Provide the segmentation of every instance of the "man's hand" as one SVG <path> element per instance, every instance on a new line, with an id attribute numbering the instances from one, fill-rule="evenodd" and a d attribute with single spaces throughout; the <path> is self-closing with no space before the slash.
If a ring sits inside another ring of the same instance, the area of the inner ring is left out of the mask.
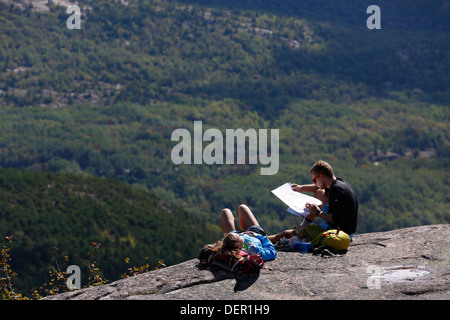
<path id="1" fill-rule="evenodd" d="M 296 184 L 291 184 L 291 188 L 292 190 L 297 192 L 301 192 L 302 188 L 301 187 L 303 186 Z"/>
<path id="2" fill-rule="evenodd" d="M 320 208 L 317 204 L 307 203 L 306 202 L 305 208 L 309 210 L 315 214 L 316 211 L 319 210 L 320 210 Z"/>
<path id="3" fill-rule="evenodd" d="M 320 210 L 319 206 L 315 204 L 308 203 L 305 205 L 305 209 L 308 209 L 310 212 L 306 217 L 307 220 L 312 221 L 316 218 L 316 212 L 317 210 L 321 211 Z"/>

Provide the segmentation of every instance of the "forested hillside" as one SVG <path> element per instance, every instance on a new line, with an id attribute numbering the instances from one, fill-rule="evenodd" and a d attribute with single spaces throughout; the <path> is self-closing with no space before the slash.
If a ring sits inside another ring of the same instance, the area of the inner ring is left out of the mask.
<path id="1" fill-rule="evenodd" d="M 168 265 L 184 261 L 185 257 L 194 257 L 205 242 L 220 235 L 218 227 L 209 225 L 200 219 L 148 192 L 111 179 L 82 177 L 76 175 L 21 171 L 13 169 L 0 169 L 0 234 L 13 236 L 11 247 L 11 268 L 17 273 L 16 286 L 28 295 L 31 288 L 35 289 L 50 281 L 48 270 L 50 266 L 63 268 L 65 255 L 69 258 L 69 264 L 78 265 L 81 269 L 83 286 L 88 282 L 90 254 L 94 254 L 103 278 L 112 281 L 127 273 L 127 267 L 144 265 L 147 257 L 150 266 L 155 268 L 162 259 Z M 92 245 L 93 241 L 99 245 L 97 251 Z M 130 260 L 129 265 L 125 261 L 126 257 Z"/>
<path id="2" fill-rule="evenodd" d="M 24 171 L 2 171 L 6 184 L 29 171 L 36 175 L 21 181 L 21 186 L 39 198 L 42 187 L 35 179 L 62 179 L 59 197 L 66 214 L 71 214 L 80 201 L 96 201 L 90 197 L 70 196 L 66 199 L 64 191 L 86 180 L 112 189 L 118 203 L 126 203 L 130 189 L 148 197 L 154 193 L 166 203 L 182 207 L 195 220 L 195 229 L 201 230 L 209 223 L 218 226 L 221 208 L 228 207 L 235 210 L 240 203 L 247 203 L 254 211 L 262 225 L 270 232 L 276 232 L 298 222 L 269 191 L 285 182 L 310 183 L 309 167 L 318 159 L 329 160 L 338 175 L 350 181 L 360 198 L 359 233 L 425 224 L 450 222 L 449 201 L 449 141 L 450 7 L 446 1 L 376 1 L 381 9 L 382 29 L 370 31 L 366 26 L 368 1 L 285 0 L 209 1 L 197 0 L 163 1 L 123 1 L 89 0 L 77 2 L 81 9 L 81 29 L 67 29 L 66 2 L 56 1 L 43 7 L 0 0 L 0 166 Z M 171 159 L 171 135 L 176 128 L 185 128 L 192 132 L 195 119 L 203 121 L 203 129 L 280 129 L 280 166 L 276 176 L 260 176 L 260 165 L 175 165 Z M 19 232 L 32 243 L 36 241 L 26 227 L 40 205 L 34 201 L 20 200 L 15 207 L 21 214 L 9 214 L 2 208 L 2 232 Z M 92 206 L 84 218 L 76 221 L 79 230 L 104 223 L 99 230 L 111 238 L 128 238 L 121 232 L 122 220 L 113 221 L 98 213 L 117 210 L 113 203 L 105 207 Z M 193 252 L 180 248 L 145 253 L 139 248 L 139 257 L 155 254 L 158 258 L 192 258 Z M 46 221 L 37 221 L 33 226 L 50 236 L 60 222 L 54 211 L 48 211 Z M 193 234 L 199 242 L 216 240 L 217 226 L 213 233 Z M 187 213 L 180 211 L 180 215 L 172 213 L 169 225 L 181 223 Z M 23 198 L 22 189 L 9 190 L 9 197 Z M 135 232 L 134 237 L 147 237 L 144 227 Z M 113 181 L 132 184 L 115 190 Z M 153 240 L 161 244 L 166 240 L 155 233 Z M 90 243 L 91 239 L 79 239 L 73 234 L 73 241 Z M 141 215 L 145 217 L 144 203 L 139 202 Z M 118 259 L 122 252 L 117 252 L 108 259 Z M 43 172 L 57 172 L 63 175 L 49 176 Z M 54 237 L 56 243 L 70 241 Z"/>

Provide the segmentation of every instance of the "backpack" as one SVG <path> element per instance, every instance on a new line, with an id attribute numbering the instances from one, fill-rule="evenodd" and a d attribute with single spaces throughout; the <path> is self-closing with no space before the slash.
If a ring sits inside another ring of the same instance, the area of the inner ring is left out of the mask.
<path id="1" fill-rule="evenodd" d="M 227 255 L 212 252 L 212 251 L 207 248 L 203 248 L 201 252 L 199 253 L 198 258 L 200 262 L 200 265 L 207 266 L 216 266 L 228 271 L 233 272 L 238 272 L 246 274 L 258 273 L 264 264 L 264 260 L 260 256 L 259 254 L 254 254 L 252 255 L 246 254 L 238 258 Z"/>
<path id="2" fill-rule="evenodd" d="M 320 227 L 316 225 L 307 225 L 303 230 L 305 235 L 315 248 L 319 247 L 323 247 L 331 249 L 337 251 L 342 251 L 347 250 L 350 244 L 351 240 L 349 235 L 343 231 L 338 228 L 338 229 L 329 230 L 325 231 Z"/>

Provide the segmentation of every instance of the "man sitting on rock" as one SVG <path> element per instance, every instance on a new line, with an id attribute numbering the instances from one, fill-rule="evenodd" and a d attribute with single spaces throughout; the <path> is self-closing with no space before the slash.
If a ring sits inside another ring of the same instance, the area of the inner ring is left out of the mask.
<path id="1" fill-rule="evenodd" d="M 358 200 L 356 194 L 351 186 L 347 181 L 335 176 L 332 168 L 329 163 L 319 160 L 311 167 L 310 172 L 314 185 L 302 185 L 292 184 L 292 190 L 299 192 L 305 191 L 314 192 L 317 197 L 323 193 L 319 191 L 328 189 L 328 212 L 322 211 L 318 205 L 309 203 L 305 207 L 311 211 L 305 218 L 304 222 L 296 229 L 286 230 L 278 235 L 269 236 L 270 240 L 275 243 L 283 237 L 290 238 L 298 232 L 300 228 L 312 223 L 316 217 L 320 217 L 329 225 L 331 229 L 339 229 L 351 236 L 355 233 L 357 226 Z"/>

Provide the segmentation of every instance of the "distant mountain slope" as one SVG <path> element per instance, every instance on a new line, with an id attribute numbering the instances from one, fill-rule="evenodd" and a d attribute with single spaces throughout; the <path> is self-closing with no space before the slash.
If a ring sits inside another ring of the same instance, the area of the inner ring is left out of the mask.
<path id="1" fill-rule="evenodd" d="M 368 1 L 282 1 L 231 1 L 221 5 L 217 2 L 201 1 L 89 1 L 80 2 L 82 13 L 82 30 L 69 30 L 66 26 L 67 15 L 65 6 L 48 5 L 49 11 L 36 11 L 31 7 L 8 5 L 1 1 L 0 82 L 0 103 L 20 106 L 33 105 L 63 106 L 79 102 L 107 104 L 126 101 L 148 104 L 155 100 L 176 100 L 185 96 L 240 99 L 250 107 L 265 115 L 272 115 L 284 107 L 281 97 L 314 98 L 313 92 L 322 87 L 328 87 L 325 93 L 332 99 L 340 99 L 331 89 L 360 85 L 372 95 L 385 97 L 391 91 L 419 89 L 426 100 L 442 103 L 450 102 L 447 89 L 449 66 L 448 16 L 449 8 L 444 1 L 394 2 L 381 1 L 383 29 L 371 32 L 366 27 Z"/>
<path id="2" fill-rule="evenodd" d="M 216 224 L 219 211 L 226 206 L 235 207 L 244 201 L 256 209 L 266 227 L 277 230 L 291 225 L 283 206 L 275 199 L 259 197 L 285 181 L 310 182 L 308 169 L 319 157 L 331 161 L 339 175 L 350 180 L 361 198 L 360 232 L 448 221 L 448 212 L 444 209 L 448 192 L 449 140 L 449 23 L 444 18 L 450 9 L 445 1 L 379 2 L 382 12 L 382 30 L 370 31 L 365 26 L 367 1 L 226 1 L 124 1 L 86 0 L 79 3 L 82 11 L 82 30 L 70 30 L 65 26 L 68 16 L 65 5 L 48 4 L 44 10 L 0 1 L 0 162 L 3 167 L 61 172 L 85 173 L 144 185 L 170 202 L 178 202 Z M 175 166 L 170 160 L 171 134 L 176 128 L 192 128 L 193 120 L 203 120 L 205 128 L 280 128 L 280 171 L 275 177 L 260 178 L 256 166 L 241 165 L 207 166 Z M 402 216 L 394 214 L 399 207 L 407 213 Z M 430 182 L 432 176 L 443 176 L 442 180 Z"/>
<path id="3" fill-rule="evenodd" d="M 359 233 L 450 222 L 448 207 L 450 188 L 449 79 L 450 75 L 449 6 L 447 1 L 377 1 L 382 11 L 382 30 L 370 31 L 366 26 L 368 1 L 297 0 L 199 1 L 131 0 L 123 1 L 93 0 L 79 1 L 82 15 L 81 30 L 69 30 L 66 26 L 68 16 L 64 0 L 58 5 L 34 1 L 39 7 L 16 5 L 24 2 L 1 0 L 0 5 L 0 166 L 33 171 L 50 171 L 116 179 L 108 180 L 22 171 L 2 171 L 5 197 L 0 212 L 2 218 L 1 231 L 16 233 L 15 249 L 18 265 L 29 269 L 19 272 L 20 276 L 43 275 L 53 258 L 50 247 L 57 242 L 61 251 L 77 261 L 90 250 L 90 241 L 102 241 L 104 250 L 98 261 L 105 261 L 108 275 L 124 271 L 116 265 L 130 253 L 138 260 L 148 255 L 150 259 L 164 258 L 167 263 L 191 257 L 196 247 L 217 233 L 220 210 L 224 207 L 236 208 L 242 202 L 251 206 L 263 226 L 270 232 L 277 232 L 298 222 L 269 191 L 285 182 L 310 183 L 309 167 L 318 159 L 329 160 L 338 175 L 350 181 L 360 198 Z M 179 127 L 191 130 L 194 120 L 202 120 L 205 128 L 280 129 L 280 170 L 276 176 L 261 177 L 256 165 L 175 165 L 171 160 L 171 133 Z M 123 184 L 116 180 L 150 189 L 157 197 Z M 164 210 L 175 203 L 184 209 Z M 190 221 L 191 229 L 184 228 L 185 221 Z M 47 262 L 36 265 L 29 260 Z"/>
<path id="4" fill-rule="evenodd" d="M 218 228 L 211 227 L 200 219 L 150 193 L 117 181 L 100 178 L 87 178 L 75 175 L 65 175 L 37 172 L 32 173 L 10 169 L 0 169 L 0 236 L 12 235 L 12 269 L 18 273 L 17 282 L 19 288 L 26 289 L 36 288 L 49 281 L 48 272 L 50 266 L 54 266 L 57 261 L 63 266 L 63 256 L 68 256 L 71 264 L 79 265 L 83 272 L 83 280 L 85 285 L 88 274 L 87 267 L 89 252 L 96 254 L 98 266 L 108 280 L 118 279 L 128 268 L 124 258 L 130 258 L 131 264 L 135 266 L 143 265 L 145 257 L 149 258 L 149 263 L 154 266 L 162 259 L 168 265 L 185 260 L 189 256 L 194 258 L 204 243 L 215 240 L 219 235 Z M 101 247 L 94 252 L 90 242 L 101 243 Z"/>
<path id="5" fill-rule="evenodd" d="M 407 2 L 383 0 L 372 1 L 368 0 L 353 1 L 347 0 L 337 2 L 330 0 L 286 0 L 281 2 L 276 0 L 249 0 L 245 1 L 233 0 L 224 1 L 216 0 L 173 0 L 173 2 L 180 2 L 188 4 L 200 4 L 207 7 L 263 12 L 283 16 L 288 16 L 306 18 L 319 22 L 325 22 L 331 24 L 346 24 L 365 27 L 366 15 L 366 9 L 371 5 L 376 5 L 380 7 L 382 14 L 383 27 L 387 29 L 425 29 L 444 30 L 449 31 L 450 25 L 447 18 L 450 10 L 447 0 L 427 1 L 413 1 Z"/>

